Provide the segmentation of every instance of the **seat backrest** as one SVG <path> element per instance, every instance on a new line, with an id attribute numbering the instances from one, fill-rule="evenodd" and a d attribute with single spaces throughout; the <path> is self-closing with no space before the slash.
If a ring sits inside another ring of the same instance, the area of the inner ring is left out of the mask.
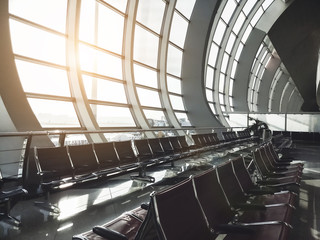
<path id="1" fill-rule="evenodd" d="M 215 226 L 221 224 L 226 224 L 230 222 L 234 216 L 234 214 L 231 209 L 223 191 L 218 181 L 216 170 L 213 168 L 192 177 L 196 194 L 197 197 L 201 205 L 206 217 L 210 227 L 214 229 Z"/>
<path id="2" fill-rule="evenodd" d="M 151 196 L 152 201 L 155 207 L 155 211 L 157 214 L 157 222 L 162 235 L 160 239 L 169 239 L 179 240 L 177 239 L 192 240 L 199 239 L 203 240 L 212 239 L 207 223 L 199 203 L 195 196 L 193 185 L 191 179 L 187 179 L 163 191 L 156 193 Z"/>
<path id="3" fill-rule="evenodd" d="M 96 154 L 100 167 L 101 170 L 110 169 L 119 167 L 120 162 L 118 158 L 117 154 L 114 147 L 114 143 L 112 142 L 108 142 L 106 143 L 97 143 L 93 144 L 94 150 Z"/>
<path id="4" fill-rule="evenodd" d="M 185 150 L 183 151 L 189 150 L 190 147 L 189 146 L 186 140 L 186 136 L 178 136 L 177 138 L 180 144 L 180 146 Z"/>
<path id="5" fill-rule="evenodd" d="M 155 157 L 156 156 L 161 156 L 165 155 L 165 153 L 160 143 L 159 138 L 151 138 L 149 139 L 148 140 L 149 144 L 152 151 Z"/>
<path id="6" fill-rule="evenodd" d="M 258 148 L 254 150 L 253 154 L 253 158 L 256 165 L 258 169 L 261 173 L 262 175 L 266 175 L 270 173 L 270 170 L 263 159 L 263 158 L 261 154 L 261 150 L 262 149 Z"/>
<path id="7" fill-rule="evenodd" d="M 212 135 L 211 133 L 207 133 L 209 134 L 205 134 L 205 137 L 208 143 L 208 145 L 210 145 L 211 146 L 216 144 L 215 140 Z"/>
<path id="8" fill-rule="evenodd" d="M 217 133 L 215 132 L 213 133 L 210 134 L 210 135 L 214 142 L 214 144 L 219 144 L 220 142 L 220 140 Z"/>
<path id="9" fill-rule="evenodd" d="M 230 161 L 227 162 L 217 167 L 218 178 L 223 190 L 225 193 L 227 197 L 229 202 L 233 205 L 237 203 L 242 203 L 246 202 L 246 198 L 240 185 L 233 171 L 232 165 Z"/>
<path id="10" fill-rule="evenodd" d="M 272 143 L 268 143 L 270 144 L 267 144 L 267 146 L 271 156 L 273 157 L 274 161 L 278 161 L 279 159 L 279 157 L 275 151 L 274 147 L 273 147 Z"/>
<path id="11" fill-rule="evenodd" d="M 95 154 L 93 150 L 93 145 L 91 144 L 87 144 L 85 145 L 81 145 L 67 146 L 67 149 L 72 162 L 75 170 L 75 174 L 83 174 L 90 173 L 99 169 L 99 165 Z"/>
<path id="12" fill-rule="evenodd" d="M 129 141 L 124 141 L 114 142 L 114 145 L 120 161 L 120 164 L 121 166 L 131 164 L 137 163 L 137 158 L 134 152 L 132 147 L 131 140 L 127 140 Z"/>
<path id="13" fill-rule="evenodd" d="M 265 154 L 267 157 L 272 166 L 276 166 L 277 163 L 275 158 L 274 157 L 274 156 L 270 150 L 270 147 L 271 143 L 267 143 L 269 144 L 265 144 L 264 147 Z"/>
<path id="14" fill-rule="evenodd" d="M 250 188 L 251 189 L 255 187 L 255 186 L 247 169 L 244 161 L 243 157 L 238 157 L 234 159 L 231 162 L 233 166 L 234 172 L 238 179 L 244 192 L 248 192 Z"/>
<path id="15" fill-rule="evenodd" d="M 212 145 L 211 142 L 210 137 L 209 139 L 208 134 L 200 134 L 199 136 L 202 143 L 206 146 L 211 146 Z"/>
<path id="16" fill-rule="evenodd" d="M 199 136 L 199 134 L 193 134 L 195 135 L 191 135 L 194 142 L 195 146 L 199 148 L 204 146 L 204 145 L 201 140 Z"/>
<path id="17" fill-rule="evenodd" d="M 229 140 L 230 142 L 230 138 L 228 132 L 222 132 L 222 133 L 224 140 L 228 142 Z"/>
<path id="18" fill-rule="evenodd" d="M 42 182 L 48 182 L 68 177 L 73 177 L 74 173 L 74 169 L 72 165 L 67 152 L 67 148 L 65 147 L 58 147 L 38 148 L 34 148 L 35 157 L 35 161 L 38 171 L 38 173 L 45 172 L 42 176 Z"/>
<path id="19" fill-rule="evenodd" d="M 152 152 L 147 139 L 137 139 L 139 140 L 134 140 L 134 144 L 136 148 L 138 154 L 139 160 L 140 161 L 146 161 L 150 160 L 153 156 Z"/>
<path id="20" fill-rule="evenodd" d="M 162 137 L 164 138 L 159 138 L 159 140 L 165 153 L 166 154 L 170 154 L 174 153 L 174 150 L 170 142 L 168 137 Z"/>
<path id="21" fill-rule="evenodd" d="M 260 153 L 262 161 L 265 163 L 266 167 L 270 170 L 274 167 L 273 162 L 270 160 L 268 154 L 267 156 L 266 145 L 264 145 L 260 147 Z"/>
<path id="22" fill-rule="evenodd" d="M 260 152 L 260 149 L 258 148 L 253 151 L 253 156 L 254 162 L 257 168 L 261 175 L 262 174 L 264 176 L 270 173 L 268 168 L 266 166 L 262 159 Z"/>
<path id="23" fill-rule="evenodd" d="M 170 137 L 168 138 L 174 151 L 174 152 L 178 153 L 179 151 L 181 154 L 182 150 L 182 146 L 180 144 L 177 136 L 172 136 L 174 137 Z"/>

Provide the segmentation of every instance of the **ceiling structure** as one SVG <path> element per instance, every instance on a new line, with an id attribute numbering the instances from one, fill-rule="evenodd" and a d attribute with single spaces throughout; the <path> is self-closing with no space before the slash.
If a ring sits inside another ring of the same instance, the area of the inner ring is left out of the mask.
<path id="1" fill-rule="evenodd" d="M 2 125 L 2 129 L 14 129 L 18 131 L 30 131 L 47 129 L 72 129 L 95 130 L 114 128 L 127 128 L 148 129 L 156 127 L 178 128 L 191 126 L 196 128 L 229 126 L 229 114 L 239 112 L 250 113 L 317 111 L 315 88 L 316 71 L 319 45 L 319 2 L 315 0 L 294 0 L 285 2 L 280 0 L 230 0 L 226 1 L 212 0 L 124 0 L 120 1 L 106 0 L 47 0 L 39 1 L 9 0 L 0 2 L 0 21 L 3 32 L 0 42 L 1 63 L 0 90 L 2 115 L 8 119 L 8 126 Z M 91 136 L 90 141 L 105 141 L 108 135 Z"/>
<path id="2" fill-rule="evenodd" d="M 280 57 L 298 89 L 304 101 L 301 110 L 306 112 L 315 111 L 319 111 L 319 107 L 316 102 L 316 79 L 318 59 L 318 55 L 320 44 L 320 17 L 319 13 L 320 7 L 320 2 L 316 0 L 295 0 L 278 19 L 273 26 L 268 34 Z"/>

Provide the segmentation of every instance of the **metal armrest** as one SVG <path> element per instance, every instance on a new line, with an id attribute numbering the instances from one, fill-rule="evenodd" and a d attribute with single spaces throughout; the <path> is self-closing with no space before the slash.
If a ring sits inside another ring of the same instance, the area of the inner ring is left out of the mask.
<path id="1" fill-rule="evenodd" d="M 100 236 L 101 236 L 110 240 L 128 240 L 128 238 L 124 235 L 111 229 L 99 226 L 95 226 L 94 228 L 93 226 L 93 232 Z"/>

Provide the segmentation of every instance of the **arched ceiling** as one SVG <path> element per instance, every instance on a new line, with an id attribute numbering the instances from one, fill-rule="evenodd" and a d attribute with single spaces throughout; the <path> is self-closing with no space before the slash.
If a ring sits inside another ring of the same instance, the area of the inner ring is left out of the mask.
<path id="1" fill-rule="evenodd" d="M 319 111 L 319 107 L 316 102 L 316 79 L 318 56 L 320 41 L 320 16 L 319 12 L 320 8 L 320 1 L 316 0 L 295 0 L 278 19 L 270 30 L 268 34 L 275 48 L 304 100 L 301 110 L 306 112 L 315 111 Z"/>

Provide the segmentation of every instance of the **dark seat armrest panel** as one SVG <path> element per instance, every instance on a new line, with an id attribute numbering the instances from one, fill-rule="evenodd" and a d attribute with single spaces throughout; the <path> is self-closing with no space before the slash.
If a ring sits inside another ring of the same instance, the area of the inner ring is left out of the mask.
<path id="1" fill-rule="evenodd" d="M 77 236 L 73 236 L 72 239 L 73 240 L 89 240 L 89 239 L 85 237 L 80 235 L 75 235 Z"/>
<path id="2" fill-rule="evenodd" d="M 93 232 L 101 236 L 110 240 L 128 240 L 127 237 L 122 234 L 117 232 L 110 229 L 99 226 L 95 226 L 94 228 L 93 226 Z"/>
<path id="3" fill-rule="evenodd" d="M 20 188 L 19 189 L 15 189 L 7 191 L 1 191 L 0 194 L 0 200 L 8 198 L 12 198 L 17 197 L 23 195 L 27 195 L 28 193 L 28 191 L 24 189 Z"/>
<path id="4" fill-rule="evenodd" d="M 142 209 L 147 210 L 149 209 L 149 203 L 142 203 L 141 206 Z"/>

